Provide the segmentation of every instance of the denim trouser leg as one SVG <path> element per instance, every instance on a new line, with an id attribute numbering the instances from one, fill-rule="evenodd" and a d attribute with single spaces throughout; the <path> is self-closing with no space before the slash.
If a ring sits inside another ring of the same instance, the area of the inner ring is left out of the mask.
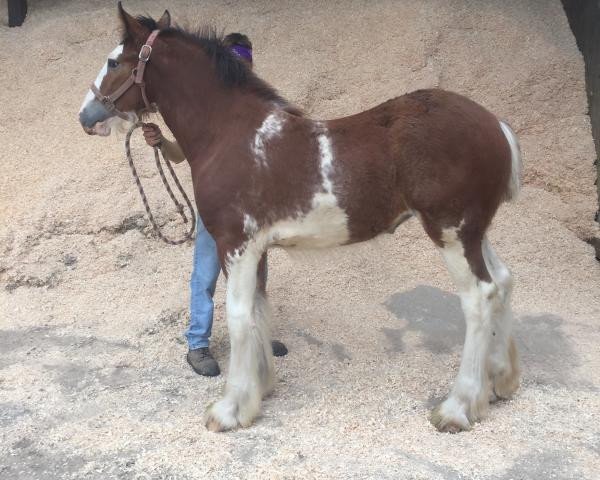
<path id="1" fill-rule="evenodd" d="M 216 284 L 220 271 L 220 265 L 218 257 L 216 243 L 204 226 L 198 215 L 197 229 L 195 245 L 193 270 L 190 283 L 191 292 L 190 307 L 190 321 L 189 328 L 185 334 L 188 341 L 189 349 L 193 350 L 208 346 L 212 328 L 214 307 L 213 298 Z"/>

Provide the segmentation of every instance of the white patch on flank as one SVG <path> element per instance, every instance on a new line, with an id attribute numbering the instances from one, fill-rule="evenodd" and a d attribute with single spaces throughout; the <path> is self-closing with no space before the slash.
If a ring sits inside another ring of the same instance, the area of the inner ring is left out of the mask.
<path id="1" fill-rule="evenodd" d="M 251 147 L 258 165 L 265 167 L 267 166 L 266 145 L 270 140 L 276 136 L 280 135 L 284 124 L 284 119 L 278 111 L 276 111 L 269 114 L 264 120 L 262 124 L 256 132 L 253 143 Z"/>
<path id="2" fill-rule="evenodd" d="M 102 82 L 107 73 L 107 62 L 105 62 L 96 79 L 93 84 L 99 89 Z M 89 103 L 95 99 L 94 93 L 89 89 L 85 97 L 80 109 L 80 113 Z M 116 60 L 121 54 L 123 50 L 123 46 L 124 45 L 120 44 L 108 55 L 108 59 Z"/>

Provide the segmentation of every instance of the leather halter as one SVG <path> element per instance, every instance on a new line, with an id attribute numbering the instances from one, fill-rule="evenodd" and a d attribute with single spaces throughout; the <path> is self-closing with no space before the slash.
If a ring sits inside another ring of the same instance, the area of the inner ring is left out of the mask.
<path id="1" fill-rule="evenodd" d="M 137 67 L 132 70 L 131 74 L 125 82 L 115 91 L 109 95 L 103 95 L 94 83 L 91 84 L 91 90 L 95 96 L 103 105 L 108 111 L 113 112 L 120 117 L 126 120 L 130 120 L 130 117 L 116 108 L 115 102 L 127 91 L 134 85 L 137 85 L 140 89 L 142 97 L 148 111 L 155 112 L 156 110 L 155 106 L 151 105 L 147 97 L 143 78 L 146 65 L 150 58 L 152 51 L 152 46 L 154 41 L 160 32 L 160 30 L 154 30 L 150 34 L 145 43 L 141 48 L 138 57 L 138 62 Z"/>

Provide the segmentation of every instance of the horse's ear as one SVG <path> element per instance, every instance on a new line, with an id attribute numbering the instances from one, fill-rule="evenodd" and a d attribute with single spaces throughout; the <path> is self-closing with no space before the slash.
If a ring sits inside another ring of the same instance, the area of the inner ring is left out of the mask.
<path id="1" fill-rule="evenodd" d="M 118 7 L 119 15 L 122 21 L 125 32 L 130 36 L 135 39 L 140 41 L 144 41 L 148 34 L 147 28 L 145 27 L 132 16 L 125 11 L 122 5 L 122 1 L 118 1 Z"/>
<path id="2" fill-rule="evenodd" d="M 170 14 L 168 10 L 165 10 L 163 14 L 157 23 L 159 29 L 165 29 L 170 27 L 171 25 L 171 18 Z"/>

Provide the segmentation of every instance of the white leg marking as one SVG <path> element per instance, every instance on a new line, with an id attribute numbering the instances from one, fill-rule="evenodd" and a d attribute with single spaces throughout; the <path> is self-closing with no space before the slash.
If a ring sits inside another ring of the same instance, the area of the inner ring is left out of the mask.
<path id="1" fill-rule="evenodd" d="M 231 257 L 228 266 L 227 303 L 227 319 L 231 342 L 231 351 L 229 372 L 224 397 L 209 408 L 205 419 L 207 428 L 213 431 L 229 430 L 241 426 L 249 426 L 260 411 L 260 403 L 263 396 L 271 391 L 274 381 L 274 373 L 268 319 L 268 306 L 266 300 L 257 291 L 257 266 L 262 254 L 253 248 L 246 248 L 243 253 Z"/>
<path id="2" fill-rule="evenodd" d="M 488 404 L 488 380 L 486 366 L 492 329 L 491 317 L 494 298 L 499 294 L 496 284 L 479 280 L 472 272 L 465 257 L 463 247 L 457 235 L 457 229 L 450 229 L 443 232 L 444 246 L 441 251 L 450 272 L 458 288 L 466 323 L 466 334 L 462 357 L 458 375 L 448 398 L 437 407 L 432 414 L 432 421 L 438 429 L 446 431 L 456 431 L 469 429 L 471 424 L 482 417 Z"/>
<path id="3" fill-rule="evenodd" d="M 100 71 L 95 81 L 94 80 L 94 85 L 99 89 L 103 80 L 106 75 L 107 71 L 107 62 L 105 62 Z M 93 92 L 89 89 L 85 97 L 80 109 L 80 113 L 89 103 L 95 99 Z M 120 44 L 109 54 L 108 59 L 112 59 L 116 60 L 122 53 L 124 45 Z"/>
<path id="4" fill-rule="evenodd" d="M 255 160 L 259 166 L 266 167 L 267 165 L 267 159 L 266 148 L 269 141 L 275 137 L 280 135 L 284 124 L 284 118 L 280 112 L 276 111 L 269 114 L 265 119 L 255 134 L 254 140 L 251 147 L 255 157 Z"/>
<path id="5" fill-rule="evenodd" d="M 511 273 L 495 253 L 488 239 L 484 237 L 483 246 L 483 256 L 488 270 L 498 288 L 498 296 L 493 304 L 492 321 L 493 330 L 488 361 L 488 371 L 492 385 L 492 401 L 498 398 L 509 398 L 519 386 L 519 369 L 516 348 L 511 336 L 513 317 L 511 306 L 511 296 L 513 284 Z"/>

